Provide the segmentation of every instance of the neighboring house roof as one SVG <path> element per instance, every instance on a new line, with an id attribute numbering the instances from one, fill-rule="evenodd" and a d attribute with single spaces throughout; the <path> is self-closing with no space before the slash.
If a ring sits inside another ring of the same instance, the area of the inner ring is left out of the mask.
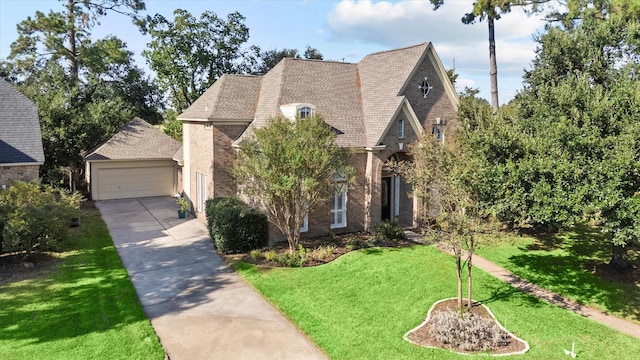
<path id="1" fill-rule="evenodd" d="M 85 157 L 87 161 L 104 160 L 148 160 L 173 159 L 174 155 L 181 147 L 181 143 L 167 135 L 163 132 L 145 121 L 136 117 L 122 128 L 120 131 Z"/>
<path id="2" fill-rule="evenodd" d="M 14 87 L 4 80 L 0 78 L 0 164 L 6 165 L 11 164 L 35 164 L 40 165 L 44 163 L 44 156 L 38 112 L 35 103 L 19 92 Z"/>
<path id="3" fill-rule="evenodd" d="M 336 141 L 339 146 L 356 147 L 374 147 L 379 145 L 395 115 L 411 106 L 402 94 L 423 61 L 429 60 L 445 83 L 446 93 L 455 105 L 458 99 L 430 42 L 414 46 L 371 54 L 356 64 L 340 62 L 285 58 L 263 76 L 224 75 L 184 112 L 177 117 L 184 121 L 211 121 L 223 124 L 235 120 L 243 120 L 245 124 L 252 124 L 234 143 L 237 144 L 251 135 L 253 129 L 265 126 L 268 119 L 276 115 L 283 115 L 281 107 L 293 104 L 312 104 L 327 124 L 333 127 L 338 135 Z M 409 115 L 414 113 L 408 108 Z M 413 119 L 412 126 L 418 121 Z"/>

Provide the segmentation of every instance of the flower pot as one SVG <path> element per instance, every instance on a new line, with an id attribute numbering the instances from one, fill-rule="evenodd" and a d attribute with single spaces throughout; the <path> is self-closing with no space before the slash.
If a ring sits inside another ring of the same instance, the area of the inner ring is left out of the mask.
<path id="1" fill-rule="evenodd" d="M 186 211 L 184 211 L 178 210 L 178 218 L 180 219 L 184 219 L 186 214 Z"/>

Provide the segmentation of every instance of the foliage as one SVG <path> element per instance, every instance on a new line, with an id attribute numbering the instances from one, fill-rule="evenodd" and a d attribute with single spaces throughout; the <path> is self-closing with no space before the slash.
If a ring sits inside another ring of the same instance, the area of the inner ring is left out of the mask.
<path id="1" fill-rule="evenodd" d="M 444 344 L 450 345 L 455 349 L 472 352 L 489 350 L 498 347 L 507 335 L 496 322 L 491 319 L 471 314 L 460 317 L 456 312 L 450 311 L 440 311 L 433 315 L 431 324 L 429 330 L 436 340 Z"/>
<path id="2" fill-rule="evenodd" d="M 467 358 L 447 351 L 418 347 L 402 339 L 402 335 L 422 322 L 431 305 L 441 299 L 451 297 L 454 293 L 450 284 L 455 282 L 454 259 L 431 246 L 416 246 L 402 248 L 363 250 L 346 254 L 327 264 L 318 267 L 296 268 L 279 268 L 262 271 L 257 267 L 246 264 L 240 265 L 239 273 L 259 291 L 332 359 L 462 359 Z M 525 294 L 485 272 L 474 270 L 477 300 L 489 305 L 496 317 L 512 332 L 529 343 L 531 348 L 524 357 L 528 359 L 558 359 L 565 356 L 561 351 L 575 341 L 579 358 L 600 359 L 627 359 L 640 351 L 638 339 L 625 335 L 599 323 Z M 567 282 L 567 276 L 557 276 L 569 287 L 580 288 L 586 293 L 588 288 L 579 283 Z"/>
<path id="3" fill-rule="evenodd" d="M 255 260 L 258 260 L 264 257 L 262 251 L 258 249 L 253 249 L 255 250 L 251 250 L 249 255 L 250 255 L 251 258 Z"/>
<path id="4" fill-rule="evenodd" d="M 184 197 L 178 197 L 176 200 L 177 205 L 179 205 L 179 211 L 184 212 L 188 211 L 190 207 L 190 202 Z"/>
<path id="5" fill-rule="evenodd" d="M 402 240 L 406 238 L 404 230 L 397 221 L 390 221 L 386 220 L 379 224 L 376 228 L 376 237 L 382 239 L 394 241 Z"/>
<path id="6" fill-rule="evenodd" d="M 104 0 L 93 2 L 78 0 L 67 0 L 60 12 L 51 11 L 47 14 L 36 12 L 35 17 L 29 17 L 17 25 L 19 37 L 11 46 L 11 54 L 0 65 L 3 75 L 38 106 L 45 154 L 45 164 L 40 171 L 46 180 L 57 185 L 62 183 L 60 166 L 71 170 L 70 185 L 73 190 L 83 164 L 82 154 L 97 146 L 135 116 L 140 116 L 151 122 L 158 122 L 161 118 L 158 112 L 162 100 L 155 88 L 139 69 L 133 65 L 132 53 L 126 49 L 125 43 L 112 35 L 103 39 L 92 39 L 91 31 L 99 18 L 112 11 L 134 16 L 137 11 L 144 9 L 144 2 L 136 0 Z"/>
<path id="7" fill-rule="evenodd" d="M 293 252 L 285 252 L 277 254 L 274 260 L 281 265 L 289 267 L 301 267 L 307 260 L 308 255 L 306 250 L 300 243 L 297 249 Z"/>
<path id="8" fill-rule="evenodd" d="M 19 181 L 12 184 L 8 189 L 0 191 L 0 239 L 2 252 L 23 252 L 28 255 L 51 250 L 57 250 L 61 241 L 66 237 L 71 218 L 78 218 L 81 196 L 77 193 L 73 194 L 34 182 L 29 183 Z"/>
<path id="9" fill-rule="evenodd" d="M 320 246 L 312 250 L 307 252 L 307 257 L 312 260 L 324 261 L 326 259 L 332 256 L 336 250 L 336 246 L 334 245 L 323 245 L 325 246 Z"/>
<path id="10" fill-rule="evenodd" d="M 216 247 L 219 251 L 226 254 L 231 253 L 241 253 L 266 246 L 268 241 L 268 224 L 266 216 L 261 213 L 257 210 L 250 207 L 240 200 L 236 198 L 218 198 L 207 201 L 206 209 L 209 231 Z"/>
<path id="11" fill-rule="evenodd" d="M 301 57 L 297 49 L 284 48 L 280 50 L 276 49 L 260 52 L 259 59 L 259 63 L 254 72 L 258 74 L 265 74 L 278 64 L 283 58 L 301 58 L 308 59 L 323 60 L 323 56 L 317 49 L 307 46 L 303 55 Z"/>
<path id="12" fill-rule="evenodd" d="M 174 109 L 179 113 L 183 111 L 205 92 L 214 82 L 224 74 L 241 73 L 249 72 L 255 62 L 252 52 L 241 49 L 249 37 L 249 30 L 244 23 L 245 17 L 237 12 L 230 13 L 225 20 L 212 11 L 204 11 L 198 19 L 186 10 L 176 9 L 173 13 L 175 19 L 169 20 L 159 13 L 138 22 L 141 31 L 150 35 L 152 40 L 147 45 L 149 49 L 142 52 L 151 68 L 156 74 L 161 89 L 167 94 Z"/>
<path id="13" fill-rule="evenodd" d="M 162 129 L 165 134 L 180 142 L 184 141 L 183 140 L 183 126 L 182 121 L 175 118 L 175 112 L 173 112 L 173 118 L 165 120 L 165 121 L 162 125 Z"/>
<path id="14" fill-rule="evenodd" d="M 36 359 L 45 357 L 51 359 L 165 359 L 164 351 L 142 307 L 107 229 L 97 209 L 82 207 L 80 214 L 82 226 L 70 229 L 67 236 L 60 246 L 62 250 L 53 257 L 38 256 L 34 272 L 31 268 L 25 280 L 8 280 L 5 276 L 0 283 L 0 330 L 0 357 L 4 360 Z"/>
<path id="15" fill-rule="evenodd" d="M 512 225 L 534 224 L 556 229 L 596 215 L 603 225 L 602 229 L 610 235 L 614 244 L 611 262 L 622 269 L 629 266 L 624 254 L 628 245 L 640 239 L 636 193 L 640 190 L 639 163 L 640 131 L 637 119 L 640 115 L 640 85 L 634 77 L 640 67 L 638 47 L 640 26 L 637 20 L 629 21 L 613 17 L 606 19 L 587 18 L 568 29 L 551 28 L 537 40 L 540 44 L 532 69 L 525 74 L 525 86 L 512 103 L 495 117 L 467 110 L 461 119 L 467 129 L 463 143 L 475 154 L 478 176 L 469 179 L 477 190 L 480 207 Z"/>
<path id="16" fill-rule="evenodd" d="M 283 117 L 277 117 L 269 120 L 266 127 L 255 130 L 254 137 L 241 143 L 234 166 L 234 174 L 240 185 L 240 190 L 253 199 L 267 212 L 269 220 L 287 237 L 291 253 L 296 249 L 300 238 L 300 231 L 305 215 L 318 204 L 327 200 L 343 183 L 335 180 L 342 177 L 348 184 L 351 180 L 352 169 L 345 164 L 347 154 L 346 149 L 338 147 L 335 143 L 336 134 L 317 114 L 308 118 L 291 120 Z"/>

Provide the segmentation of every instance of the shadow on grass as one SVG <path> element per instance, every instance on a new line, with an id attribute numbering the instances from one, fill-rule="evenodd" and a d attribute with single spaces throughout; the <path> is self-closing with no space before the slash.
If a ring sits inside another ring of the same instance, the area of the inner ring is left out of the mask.
<path id="1" fill-rule="evenodd" d="M 600 304 L 608 311 L 636 321 L 640 321 L 640 284 L 631 279 L 625 283 L 618 283 L 606 280 L 593 273 L 594 264 L 605 264 L 611 259 L 611 240 L 597 229 L 581 223 L 574 228 L 551 237 L 547 236 L 535 237 L 535 242 L 521 249 L 522 251 L 510 256 L 509 260 L 515 267 L 514 272 L 532 282 L 550 290 L 557 292 L 574 299 L 582 304 Z M 633 254 L 633 258 L 638 266 L 637 257 Z"/>

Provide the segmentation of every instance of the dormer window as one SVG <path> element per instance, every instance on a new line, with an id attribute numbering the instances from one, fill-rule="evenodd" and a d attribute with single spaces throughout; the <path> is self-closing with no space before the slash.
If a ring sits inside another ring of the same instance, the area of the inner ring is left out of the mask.
<path id="1" fill-rule="evenodd" d="M 315 113 L 315 106 L 311 104 L 307 103 L 294 103 L 292 104 L 281 105 L 280 109 L 283 115 L 287 118 L 294 120 L 296 116 L 302 119 L 308 118 Z"/>
<path id="2" fill-rule="evenodd" d="M 302 119 L 304 119 L 311 116 L 313 114 L 313 110 L 311 107 L 305 106 L 298 109 L 298 116 Z"/>

